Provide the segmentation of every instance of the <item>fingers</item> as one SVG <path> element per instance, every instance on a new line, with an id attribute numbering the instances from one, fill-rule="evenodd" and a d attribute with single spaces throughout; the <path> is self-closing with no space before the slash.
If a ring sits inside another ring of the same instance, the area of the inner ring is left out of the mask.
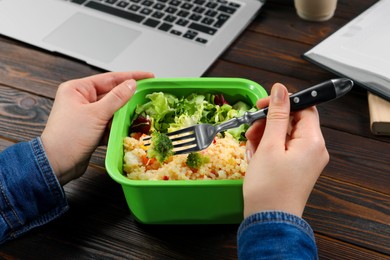
<path id="1" fill-rule="evenodd" d="M 265 124 L 265 120 L 258 120 L 253 123 L 251 127 L 247 130 L 245 135 L 247 140 L 246 145 L 246 152 L 247 160 L 249 163 L 249 161 L 254 153 L 255 153 L 258 146 L 263 135 Z"/>
<path id="2" fill-rule="evenodd" d="M 257 120 L 252 124 L 248 130 L 247 130 L 245 135 L 247 139 L 246 148 L 246 156 L 248 163 L 255 152 L 263 135 L 265 124 L 265 120 Z M 256 103 L 256 106 L 260 109 L 261 109 L 268 106 L 270 98 L 266 96 L 266 98 L 259 99 Z"/>
<path id="3" fill-rule="evenodd" d="M 153 73 L 140 71 L 133 71 L 131 72 L 111 72 L 99 74 L 84 78 L 84 79 L 88 81 L 90 86 L 93 86 L 96 90 L 98 96 L 104 94 L 108 92 L 116 86 L 125 81 L 130 79 L 139 80 L 154 77 Z"/>
<path id="4" fill-rule="evenodd" d="M 260 140 L 264 130 L 265 124 L 265 120 L 258 120 L 253 123 L 246 132 L 245 135 L 247 139 L 255 143 L 258 143 Z"/>
<path id="5" fill-rule="evenodd" d="M 257 146 L 257 145 L 260 140 L 263 133 L 264 128 L 265 124 L 265 120 L 258 120 L 254 122 L 246 132 L 246 138 L 252 142 L 253 144 Z M 261 109 L 268 106 L 269 104 L 269 97 L 267 97 L 265 98 L 260 99 L 256 102 L 256 106 L 260 109 Z"/>
<path id="6" fill-rule="evenodd" d="M 256 103 L 256 106 L 260 109 L 268 106 L 269 105 L 270 97 L 267 97 L 259 99 Z"/>
<path id="7" fill-rule="evenodd" d="M 115 87 L 102 98 L 102 99 L 95 103 L 101 113 L 106 115 L 106 119 L 109 120 L 118 109 L 125 105 L 128 100 L 132 97 L 135 92 L 136 88 L 136 82 L 134 79 L 130 79 L 123 82 Z"/>
<path id="8" fill-rule="evenodd" d="M 273 85 L 271 91 L 269 108 L 268 112 L 262 142 L 265 146 L 266 145 L 285 147 L 285 141 L 289 123 L 290 113 L 290 109 L 289 96 L 286 88 L 281 84 L 277 83 Z"/>
<path id="9" fill-rule="evenodd" d="M 293 117 L 294 128 L 291 134 L 292 139 L 305 138 L 313 138 L 322 137 L 322 134 L 320 126 L 319 115 L 317 110 L 315 106 L 313 106 L 300 111 L 294 112 L 294 119 Z"/>

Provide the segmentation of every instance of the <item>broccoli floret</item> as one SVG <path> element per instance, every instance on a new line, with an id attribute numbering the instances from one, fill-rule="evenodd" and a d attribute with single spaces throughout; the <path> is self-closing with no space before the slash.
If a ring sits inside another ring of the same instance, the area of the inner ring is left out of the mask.
<path id="1" fill-rule="evenodd" d="M 193 152 L 188 155 L 186 162 L 187 166 L 193 169 L 199 169 L 201 166 L 210 161 L 209 157 L 208 157 L 196 152 Z"/>
<path id="2" fill-rule="evenodd" d="M 162 163 L 168 159 L 169 157 L 173 155 L 173 145 L 171 139 L 165 134 L 157 132 L 153 132 L 151 136 L 151 142 L 150 146 L 147 151 L 147 154 L 149 158 L 156 158 L 158 162 Z"/>

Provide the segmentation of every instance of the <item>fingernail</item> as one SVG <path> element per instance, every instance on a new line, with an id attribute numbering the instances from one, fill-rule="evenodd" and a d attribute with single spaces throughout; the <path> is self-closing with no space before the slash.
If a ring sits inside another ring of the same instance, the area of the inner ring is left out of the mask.
<path id="1" fill-rule="evenodd" d="M 272 95 L 272 101 L 277 103 L 280 102 L 284 101 L 285 97 L 285 92 L 283 86 L 279 85 L 275 85 L 272 90 L 271 97 Z"/>
<path id="2" fill-rule="evenodd" d="M 132 79 L 130 81 L 129 79 L 126 83 L 129 88 L 130 89 L 132 93 L 134 93 L 136 88 L 136 81 Z"/>
<path id="3" fill-rule="evenodd" d="M 252 155 L 252 151 L 248 149 L 246 151 L 246 160 L 249 164 L 250 159 L 251 161 Z"/>

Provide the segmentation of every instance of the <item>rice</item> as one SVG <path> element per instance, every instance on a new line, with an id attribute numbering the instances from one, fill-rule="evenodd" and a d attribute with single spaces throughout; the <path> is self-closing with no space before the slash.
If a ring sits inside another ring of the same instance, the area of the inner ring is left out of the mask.
<path id="1" fill-rule="evenodd" d="M 247 162 L 245 156 L 245 144 L 236 140 L 234 137 L 225 131 L 224 138 L 220 133 L 216 136 L 213 143 L 206 149 L 200 152 L 205 156 L 209 157 L 210 161 L 202 166 L 198 169 L 191 169 L 186 164 L 187 155 L 176 155 L 172 156 L 165 162 L 162 165 L 156 161 L 147 158 L 147 150 L 142 140 L 138 140 L 132 137 L 126 137 L 124 140 L 124 172 L 129 179 L 136 180 L 209 180 L 232 179 L 242 179 L 245 175 L 247 168 Z"/>

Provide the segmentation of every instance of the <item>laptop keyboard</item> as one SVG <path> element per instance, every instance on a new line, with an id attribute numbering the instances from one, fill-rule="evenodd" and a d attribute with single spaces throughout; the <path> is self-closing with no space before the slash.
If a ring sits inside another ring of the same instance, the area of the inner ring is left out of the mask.
<path id="1" fill-rule="evenodd" d="M 67 0 L 71 2 L 129 20 L 157 30 L 204 44 L 208 42 L 226 22 L 239 9 L 241 5 L 236 2 L 225 0 L 130 0 Z"/>

